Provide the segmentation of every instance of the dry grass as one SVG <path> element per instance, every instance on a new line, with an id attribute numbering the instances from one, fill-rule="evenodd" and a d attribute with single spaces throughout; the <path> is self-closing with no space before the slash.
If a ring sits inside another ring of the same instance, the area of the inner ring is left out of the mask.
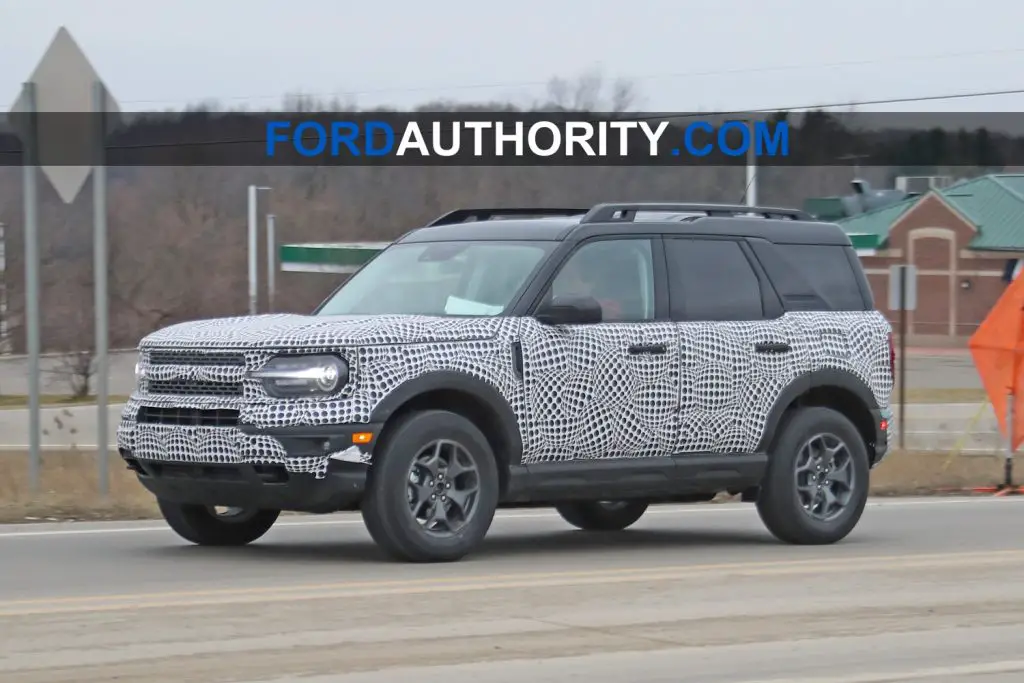
<path id="1" fill-rule="evenodd" d="M 906 391 L 906 399 L 908 403 L 926 404 L 949 403 L 982 403 L 988 401 L 988 397 L 983 388 L 971 388 L 967 387 L 957 388 L 914 388 L 908 387 Z M 898 388 L 893 391 L 891 403 L 895 404 L 899 398 Z"/>
<path id="2" fill-rule="evenodd" d="M 41 394 L 40 399 L 40 405 L 47 407 L 57 407 L 87 405 L 94 405 L 96 401 L 96 396 L 88 396 L 76 398 L 67 395 L 53 394 Z M 0 395 L 0 409 L 24 409 L 28 407 L 28 395 L 11 394 L 13 395 Z M 108 395 L 108 404 L 124 403 L 128 400 L 128 396 L 118 395 Z"/>
<path id="3" fill-rule="evenodd" d="M 104 500 L 98 493 L 98 468 L 94 453 L 84 451 L 44 452 L 41 474 L 41 494 L 33 496 L 29 493 L 28 460 L 26 452 L 0 452 L 0 522 L 65 519 L 150 519 L 158 516 L 153 497 L 138 482 L 133 473 L 127 470 L 116 453 L 110 455 L 110 497 Z M 951 458 L 942 453 L 899 451 L 890 454 L 872 475 L 872 491 L 873 495 L 931 495 L 949 490 L 996 484 L 1002 480 L 1003 460 L 1001 456 L 960 456 Z M 1024 474 L 1024 456 L 1015 459 L 1015 470 Z"/>
<path id="4" fill-rule="evenodd" d="M 153 496 L 141 486 L 133 473 L 128 470 L 116 451 L 109 454 L 110 494 L 106 500 L 99 495 L 99 479 L 98 460 L 93 451 L 60 451 L 44 452 L 40 477 L 40 493 L 34 496 L 30 493 L 28 452 L 2 451 L 0 455 L 0 522 L 24 521 L 28 518 L 43 519 L 147 519 L 159 516 Z"/>
<path id="5" fill-rule="evenodd" d="M 893 451 L 872 473 L 872 493 L 876 495 L 928 495 L 938 493 L 948 493 L 957 490 L 996 485 L 1002 482 L 1005 459 L 1003 454 L 985 455 L 952 455 L 945 453 L 906 451 Z M 1014 459 L 1015 480 L 1020 483 L 1024 474 L 1024 455 L 1017 455 Z"/>

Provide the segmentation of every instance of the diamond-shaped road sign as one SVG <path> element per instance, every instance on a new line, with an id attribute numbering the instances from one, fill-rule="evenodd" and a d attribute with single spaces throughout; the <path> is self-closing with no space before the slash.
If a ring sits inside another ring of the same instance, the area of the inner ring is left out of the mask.
<path id="1" fill-rule="evenodd" d="M 43 162 L 41 169 L 65 203 L 71 203 L 80 191 L 92 169 L 89 165 L 66 166 L 46 165 L 46 159 L 60 158 L 89 159 L 96 142 L 97 130 L 91 116 L 78 116 L 46 117 L 46 113 L 59 112 L 95 113 L 94 98 L 94 86 L 101 81 L 88 59 L 66 28 L 61 26 L 29 80 L 35 84 L 35 111 L 43 115 L 37 117 L 36 138 L 38 156 Z M 22 93 L 11 109 L 11 115 L 28 114 L 29 105 Z M 116 101 L 107 92 L 104 112 L 119 113 Z"/>

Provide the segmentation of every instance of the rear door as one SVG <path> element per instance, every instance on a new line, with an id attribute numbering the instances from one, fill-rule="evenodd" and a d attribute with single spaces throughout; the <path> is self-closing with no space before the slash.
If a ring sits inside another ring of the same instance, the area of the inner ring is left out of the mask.
<path id="1" fill-rule="evenodd" d="M 665 236 L 664 243 L 668 269 L 670 308 L 679 344 L 680 388 L 677 453 L 754 453 L 776 398 L 795 375 L 793 364 L 793 333 L 781 322 L 782 308 L 778 297 L 745 240 L 710 236 Z"/>

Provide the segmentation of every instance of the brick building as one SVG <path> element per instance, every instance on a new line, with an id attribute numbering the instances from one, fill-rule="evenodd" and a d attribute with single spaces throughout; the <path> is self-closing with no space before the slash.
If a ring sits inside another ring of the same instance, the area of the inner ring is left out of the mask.
<path id="1" fill-rule="evenodd" d="M 838 221 L 858 248 L 879 309 L 886 313 L 894 324 L 898 321 L 898 313 L 887 310 L 889 266 L 899 264 L 912 264 L 918 268 L 918 298 L 916 310 L 908 313 L 909 339 L 912 343 L 944 345 L 963 343 L 975 330 L 1008 284 L 1008 273 L 1017 260 L 1024 257 L 1024 174 L 994 174 L 967 180 L 849 218 Z"/>

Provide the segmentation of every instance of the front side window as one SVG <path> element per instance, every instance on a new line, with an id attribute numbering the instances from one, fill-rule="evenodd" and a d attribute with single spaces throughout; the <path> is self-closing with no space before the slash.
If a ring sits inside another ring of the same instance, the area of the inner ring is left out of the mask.
<path id="1" fill-rule="evenodd" d="M 400 314 L 442 316 L 495 316 L 505 311 L 543 259 L 556 246 L 555 242 L 534 242 L 463 241 L 398 244 L 389 247 L 356 273 L 320 307 L 316 315 L 377 315 Z"/>
<path id="2" fill-rule="evenodd" d="M 653 262 L 651 242 L 647 239 L 610 239 L 592 242 L 582 246 L 570 256 L 555 278 L 547 295 L 547 300 L 578 297 L 591 297 L 601 305 L 604 322 L 644 321 L 653 319 L 655 314 Z"/>

